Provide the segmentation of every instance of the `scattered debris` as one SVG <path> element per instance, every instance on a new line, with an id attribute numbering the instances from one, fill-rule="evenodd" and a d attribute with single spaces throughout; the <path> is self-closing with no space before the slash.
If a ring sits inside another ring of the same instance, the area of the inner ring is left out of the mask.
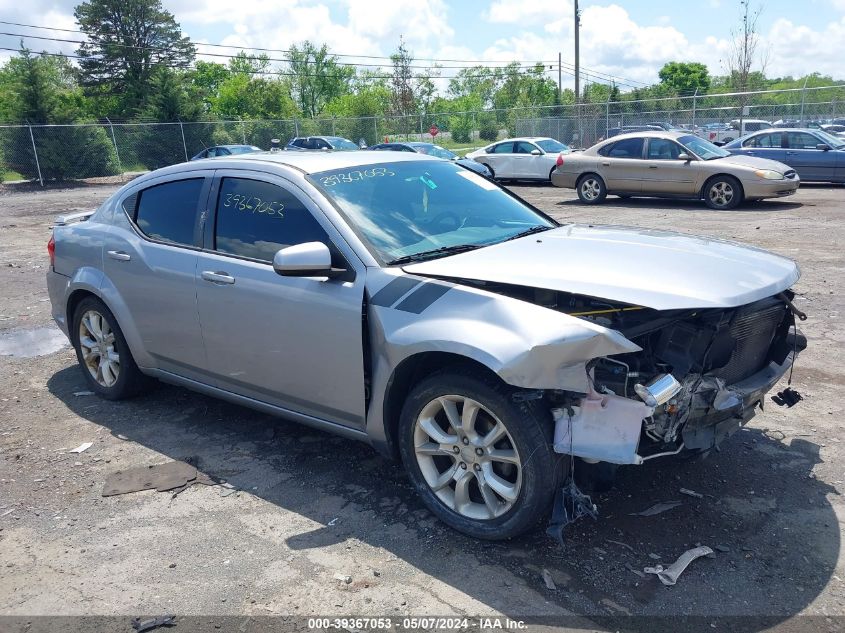
<path id="1" fill-rule="evenodd" d="M 336 573 L 333 578 L 347 585 L 348 585 L 352 583 L 352 577 L 349 575 L 345 575 L 340 573 Z"/>
<path id="2" fill-rule="evenodd" d="M 5 517 L 15 511 L 13 510 L 15 509 L 11 508 L 2 513 L 1 515 L 0 513 L 0 517 Z"/>
<path id="3" fill-rule="evenodd" d="M 607 608 L 611 611 L 624 614 L 629 616 L 632 615 L 631 611 L 615 602 L 609 598 L 604 598 L 599 601 L 599 603 Z"/>
<path id="4" fill-rule="evenodd" d="M 220 497 L 227 497 L 235 493 L 239 492 L 238 488 L 229 483 L 223 483 L 220 489 Z"/>
<path id="5" fill-rule="evenodd" d="M 731 551 L 730 547 L 729 547 L 725 545 L 715 545 L 714 548 L 716 550 L 723 553 L 727 553 Z"/>
<path id="6" fill-rule="evenodd" d="M 788 386 L 786 389 L 777 393 L 772 399 L 777 405 L 782 406 L 792 407 L 803 399 L 800 393 Z"/>
<path id="7" fill-rule="evenodd" d="M 680 488 L 679 492 L 682 494 L 692 497 L 700 499 L 704 497 L 704 495 L 693 490 L 684 488 Z"/>
<path id="8" fill-rule="evenodd" d="M 81 391 L 73 392 L 73 395 L 77 397 L 94 395 L 94 392 L 89 390 L 85 390 Z"/>
<path id="9" fill-rule="evenodd" d="M 77 453 L 77 454 L 81 453 L 85 451 L 92 446 L 93 446 L 93 442 L 86 442 L 68 452 L 73 453 Z"/>
<path id="10" fill-rule="evenodd" d="M 575 483 L 571 476 L 566 485 L 556 493 L 551 520 L 546 532 L 553 537 L 563 546 L 563 532 L 566 526 L 584 516 L 589 516 L 595 520 L 598 515 L 598 509 L 589 496 L 582 493 Z"/>
<path id="11" fill-rule="evenodd" d="M 652 505 L 652 506 L 640 512 L 630 514 L 629 516 L 641 516 L 645 517 L 657 515 L 672 509 L 683 504 L 681 501 L 667 501 Z"/>
<path id="12" fill-rule="evenodd" d="M 593 547 L 593 551 L 600 555 L 601 556 L 607 555 L 607 551 L 601 548 L 597 547 Z"/>
<path id="13" fill-rule="evenodd" d="M 193 484 L 216 485 L 222 482 L 203 473 L 198 473 L 196 467 L 181 461 L 172 461 L 167 463 L 113 472 L 106 480 L 101 495 L 105 497 L 151 489 L 155 489 L 160 492 L 173 491 L 177 494 Z"/>
<path id="14" fill-rule="evenodd" d="M 627 544 L 626 543 L 610 539 L 606 539 L 607 542 L 610 543 L 621 546 L 622 547 L 627 549 L 633 553 L 635 553 L 635 552 L 634 548 Z"/>
<path id="15" fill-rule="evenodd" d="M 137 633 L 141 633 L 160 627 L 170 627 L 175 625 L 176 615 L 165 615 L 147 619 L 135 618 L 130 622 Z"/>
<path id="16" fill-rule="evenodd" d="M 625 563 L 625 568 L 644 580 L 646 578 L 646 574 L 639 570 L 634 568 L 630 563 Z"/>
<path id="17" fill-rule="evenodd" d="M 649 553 L 648 556 L 653 560 L 659 560 L 663 557 L 655 553 Z"/>
<path id="18" fill-rule="evenodd" d="M 339 521 L 339 517 L 335 517 L 327 523 L 327 526 L 333 526 Z"/>
<path id="19" fill-rule="evenodd" d="M 656 574 L 659 579 L 663 584 L 668 586 L 675 585 L 678 578 L 692 561 L 700 557 L 715 554 L 710 547 L 702 546 L 687 551 L 678 558 L 672 565 L 665 569 L 660 565 L 653 567 L 645 567 L 644 573 Z"/>
<path id="20" fill-rule="evenodd" d="M 548 569 L 542 568 L 542 578 L 546 587 L 550 590 L 555 591 L 557 588 L 555 584 L 551 574 Z"/>

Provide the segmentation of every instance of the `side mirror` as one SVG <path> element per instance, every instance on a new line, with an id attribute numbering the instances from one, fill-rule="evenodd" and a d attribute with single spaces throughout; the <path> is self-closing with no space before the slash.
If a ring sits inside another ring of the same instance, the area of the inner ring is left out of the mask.
<path id="1" fill-rule="evenodd" d="M 821 143 L 823 144 L 817 144 L 816 147 L 817 150 L 826 151 L 828 151 L 832 148 L 827 144 Z"/>
<path id="2" fill-rule="evenodd" d="M 295 277 L 334 277 L 345 272 L 345 270 L 331 268 L 331 254 L 327 245 L 321 242 L 308 242 L 283 248 L 276 253 L 273 260 L 273 268 L 276 273 L 282 276 Z"/>
<path id="3" fill-rule="evenodd" d="M 530 154 L 533 156 L 538 156 L 542 154 L 542 153 L 539 149 L 535 149 L 530 152 Z"/>
<path id="4" fill-rule="evenodd" d="M 678 160 L 684 161 L 688 162 L 692 160 L 692 156 L 690 154 L 686 153 L 682 153 L 678 155 Z"/>

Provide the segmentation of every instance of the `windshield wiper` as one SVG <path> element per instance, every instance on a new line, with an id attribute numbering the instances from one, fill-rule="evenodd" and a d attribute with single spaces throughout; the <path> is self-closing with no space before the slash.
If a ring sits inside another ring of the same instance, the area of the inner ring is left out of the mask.
<path id="1" fill-rule="evenodd" d="M 421 261 L 468 251 L 479 248 L 486 245 L 480 244 L 457 244 L 459 245 L 446 246 L 399 257 L 388 262 L 387 265 L 398 265 Z"/>
<path id="2" fill-rule="evenodd" d="M 537 225 L 516 234 L 503 241 L 509 241 L 513 240 L 536 233 L 545 231 L 549 230 L 554 227 L 550 227 L 541 225 Z"/>

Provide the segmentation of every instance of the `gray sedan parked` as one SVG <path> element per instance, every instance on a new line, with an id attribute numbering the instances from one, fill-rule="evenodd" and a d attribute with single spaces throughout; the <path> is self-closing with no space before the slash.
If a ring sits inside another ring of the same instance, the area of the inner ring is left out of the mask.
<path id="1" fill-rule="evenodd" d="M 766 130 L 740 138 L 724 146 L 724 149 L 736 155 L 754 156 L 774 160 L 788 165 L 797 172 L 802 181 L 834 182 L 841 183 L 845 182 L 845 140 L 819 129 L 797 129 L 788 129 Z"/>
<path id="2" fill-rule="evenodd" d="M 508 538 L 530 529 L 549 513 L 573 458 L 605 463 L 606 470 L 682 452 L 706 452 L 747 421 L 806 343 L 795 327 L 791 288 L 800 274 L 792 260 L 741 245 L 662 231 L 559 224 L 492 182 L 453 163 L 413 153 L 360 151 L 335 153 L 279 152 L 194 161 L 149 173 L 124 186 L 97 210 L 58 219 L 48 246 L 51 259 L 47 280 L 54 318 L 72 342 L 86 383 L 103 398 L 118 399 L 139 394 L 159 379 L 371 444 L 385 455 L 401 457 L 413 484 L 429 508 L 450 526 L 479 538 Z"/>

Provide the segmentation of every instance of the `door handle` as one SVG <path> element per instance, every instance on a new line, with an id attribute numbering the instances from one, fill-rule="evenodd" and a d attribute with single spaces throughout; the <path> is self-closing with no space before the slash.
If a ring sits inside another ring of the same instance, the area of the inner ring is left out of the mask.
<path id="1" fill-rule="evenodd" d="M 658 169 L 658 166 L 656 165 L 649 165 L 649 169 Z"/>
<path id="2" fill-rule="evenodd" d="M 203 271 L 201 274 L 202 279 L 217 284 L 235 284 L 235 278 L 224 272 Z"/>
<path id="3" fill-rule="evenodd" d="M 601 163 L 602 165 L 603 166 L 609 167 L 610 165 L 610 163 L 608 162 L 605 162 Z"/>
<path id="4" fill-rule="evenodd" d="M 129 261 L 131 258 L 130 254 L 122 251 L 109 250 L 111 251 L 107 251 L 108 256 L 112 259 L 119 261 Z"/>
<path id="5" fill-rule="evenodd" d="M 798 153 L 794 151 L 788 151 L 787 150 L 786 155 L 795 155 Z"/>

